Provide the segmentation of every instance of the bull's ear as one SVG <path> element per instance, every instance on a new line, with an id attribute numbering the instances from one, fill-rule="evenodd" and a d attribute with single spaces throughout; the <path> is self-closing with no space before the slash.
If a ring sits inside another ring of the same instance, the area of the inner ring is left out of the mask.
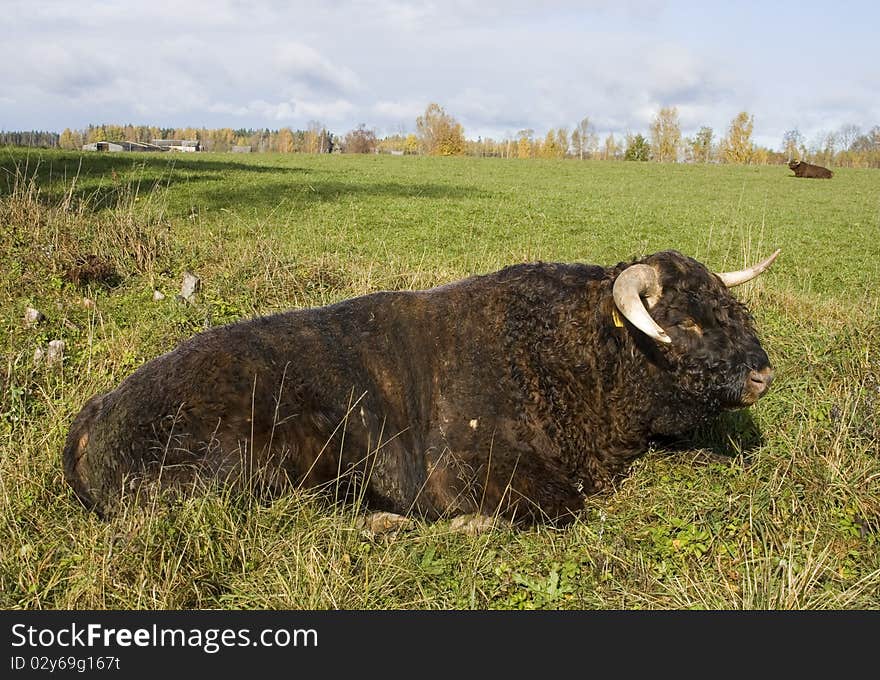
<path id="1" fill-rule="evenodd" d="M 638 329 L 656 341 L 664 343 L 671 343 L 671 339 L 661 327 L 651 317 L 642 300 L 642 294 L 646 297 L 652 307 L 658 301 L 662 292 L 657 271 L 651 266 L 644 264 L 635 264 L 628 267 L 618 275 L 613 286 L 613 298 L 618 311 Z"/>
<path id="2" fill-rule="evenodd" d="M 777 249 L 776 251 L 763 261 L 749 268 L 737 271 L 718 273 L 717 275 L 728 288 L 744 283 L 753 279 L 768 269 L 775 260 L 781 251 L 781 249 Z"/>

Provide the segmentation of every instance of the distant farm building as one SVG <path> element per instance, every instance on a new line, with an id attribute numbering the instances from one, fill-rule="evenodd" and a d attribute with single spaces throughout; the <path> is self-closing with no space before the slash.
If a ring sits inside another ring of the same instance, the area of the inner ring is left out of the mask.
<path id="1" fill-rule="evenodd" d="M 231 147 L 231 152 L 236 153 L 251 153 L 251 145 L 235 145 Z"/>
<path id="2" fill-rule="evenodd" d="M 121 142 L 120 143 L 125 151 L 134 151 L 151 152 L 162 151 L 163 149 L 155 144 L 129 141 Z"/>
<path id="3" fill-rule="evenodd" d="M 180 151 L 185 152 L 196 152 L 202 150 L 198 140 L 173 140 L 155 139 L 150 143 L 164 150 Z"/>
<path id="4" fill-rule="evenodd" d="M 120 152 L 124 150 L 123 146 L 118 143 L 103 141 L 82 145 L 82 151 L 116 152 Z"/>
<path id="5" fill-rule="evenodd" d="M 179 147 L 169 144 L 157 144 L 154 139 L 154 143 L 149 143 L 129 141 L 121 141 L 117 142 L 101 141 L 83 145 L 82 151 L 115 152 L 127 151 L 128 152 L 163 152 L 171 150 L 180 150 L 193 151 L 198 150 L 198 142 L 194 142 L 196 148 L 189 147 L 177 149 Z M 174 141 L 174 144 L 178 144 L 177 140 L 157 140 L 160 141 Z"/>

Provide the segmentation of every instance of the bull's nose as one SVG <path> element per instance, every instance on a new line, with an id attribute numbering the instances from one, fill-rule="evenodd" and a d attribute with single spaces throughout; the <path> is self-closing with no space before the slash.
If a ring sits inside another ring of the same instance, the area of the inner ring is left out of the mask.
<path id="1" fill-rule="evenodd" d="M 768 366 L 760 370 L 751 370 L 747 379 L 747 391 L 754 395 L 755 399 L 761 397 L 768 389 L 774 378 L 774 372 L 770 366 Z"/>

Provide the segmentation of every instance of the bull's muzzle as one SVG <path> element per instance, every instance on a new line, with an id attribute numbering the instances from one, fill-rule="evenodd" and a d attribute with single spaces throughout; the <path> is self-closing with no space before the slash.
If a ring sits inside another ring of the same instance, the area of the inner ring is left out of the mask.
<path id="1" fill-rule="evenodd" d="M 751 370 L 748 374 L 746 378 L 743 390 L 742 400 L 745 405 L 753 404 L 767 392 L 774 378 L 774 371 L 769 365 L 759 370 Z"/>

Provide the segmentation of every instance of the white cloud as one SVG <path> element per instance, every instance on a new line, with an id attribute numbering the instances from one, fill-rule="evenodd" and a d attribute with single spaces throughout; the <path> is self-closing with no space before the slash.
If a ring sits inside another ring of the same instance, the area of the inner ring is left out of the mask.
<path id="1" fill-rule="evenodd" d="M 355 111 L 355 106 L 350 102 L 344 99 L 335 99 L 327 101 L 307 101 L 299 102 L 296 107 L 296 114 L 299 119 L 313 119 L 331 122 L 339 122 L 343 121 L 351 114 Z"/>
<path id="2" fill-rule="evenodd" d="M 280 126 L 296 125 L 301 120 L 317 120 L 329 122 L 340 121 L 353 112 L 355 108 L 352 103 L 344 99 L 335 99 L 320 101 L 292 101 L 268 102 L 264 100 L 255 100 L 243 105 L 238 105 L 220 102 L 209 105 L 207 109 L 212 113 L 225 114 L 241 118 L 251 118 L 263 121 L 271 121 Z"/>
<path id="3" fill-rule="evenodd" d="M 297 83 L 306 85 L 316 91 L 352 91 L 360 88 L 359 80 L 354 71 L 346 67 L 336 65 L 324 57 L 319 52 L 305 44 L 294 42 L 288 42 L 274 46 L 273 68 L 280 77 L 291 79 Z"/>
<path id="4" fill-rule="evenodd" d="M 850 121 L 866 129 L 880 121 L 880 101 L 876 94 L 876 55 L 871 30 L 880 12 L 874 4 L 859 9 L 859 23 L 846 22 L 843 13 L 829 13 L 817 22 L 806 6 L 795 16 L 780 17 L 769 4 L 759 17 L 742 8 L 703 5 L 699 10 L 674 3 L 557 0 L 539 4 L 525 1 L 417 0 L 336 1 L 304 0 L 300 2 L 215 0 L 133 2 L 6 0 L 3 15 L 12 27 L 0 43 L 0 81 L 3 85 L 0 127 L 58 129 L 98 122 L 141 122 L 163 125 L 306 126 L 311 119 L 320 119 L 341 134 L 360 123 L 382 130 L 411 129 L 429 101 L 437 101 L 462 122 L 468 135 L 501 137 L 529 127 L 539 133 L 589 116 L 600 134 L 644 131 L 660 106 L 677 106 L 685 134 L 707 124 L 721 135 L 738 110 L 755 114 L 755 136 L 777 146 L 785 129 L 798 126 L 807 137 Z M 776 32 L 782 21 L 796 21 L 801 43 L 823 45 L 823 58 L 797 59 Z"/>
<path id="5" fill-rule="evenodd" d="M 412 122 L 425 111 L 428 102 L 420 100 L 401 100 L 389 101 L 383 100 L 375 103 L 370 110 L 381 117 L 390 119 L 394 121 L 402 121 Z"/>

